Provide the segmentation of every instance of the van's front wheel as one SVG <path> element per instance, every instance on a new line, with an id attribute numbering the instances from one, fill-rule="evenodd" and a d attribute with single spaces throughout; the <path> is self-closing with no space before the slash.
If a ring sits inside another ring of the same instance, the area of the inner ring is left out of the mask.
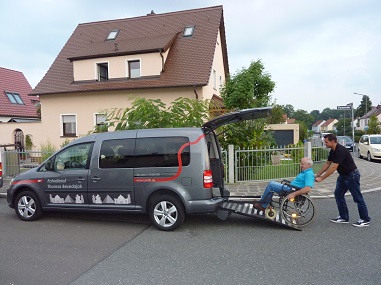
<path id="1" fill-rule="evenodd" d="M 166 231 L 170 231 L 175 229 L 180 226 L 183 222 L 185 217 L 185 213 L 184 208 L 181 202 L 176 198 L 170 195 L 163 195 L 161 196 L 156 196 L 152 198 L 149 209 L 149 215 L 151 222 L 154 226 L 160 230 Z"/>
<path id="2" fill-rule="evenodd" d="M 36 194 L 35 194 L 31 191 L 23 191 L 16 197 L 14 206 L 16 213 L 21 220 L 28 221 L 32 221 L 37 219 L 42 215 L 42 211 L 41 207 L 40 202 Z"/>

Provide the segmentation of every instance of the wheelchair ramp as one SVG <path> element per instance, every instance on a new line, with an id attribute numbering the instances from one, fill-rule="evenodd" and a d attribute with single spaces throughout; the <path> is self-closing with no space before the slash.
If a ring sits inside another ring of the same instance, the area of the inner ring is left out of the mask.
<path id="1" fill-rule="evenodd" d="M 231 201 L 227 200 L 229 201 L 224 201 L 220 210 L 221 210 L 249 217 L 257 219 L 265 220 L 269 222 L 273 223 L 287 227 L 297 230 L 301 230 L 301 228 L 296 225 L 287 223 L 281 216 L 281 214 L 277 210 L 276 216 L 274 220 L 266 217 L 264 212 L 258 210 L 254 208 L 252 204 L 246 201 Z"/>

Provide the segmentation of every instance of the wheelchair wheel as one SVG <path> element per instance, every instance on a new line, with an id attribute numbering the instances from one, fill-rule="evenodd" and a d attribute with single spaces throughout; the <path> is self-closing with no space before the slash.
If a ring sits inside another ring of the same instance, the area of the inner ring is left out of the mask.
<path id="1" fill-rule="evenodd" d="M 284 198 L 281 204 L 281 214 L 283 218 L 287 223 L 300 226 L 304 226 L 311 222 L 314 216 L 315 212 L 314 204 L 310 198 L 306 195 L 302 194 L 303 195 L 296 196 L 292 201 Z"/>
<path id="2" fill-rule="evenodd" d="M 267 207 L 265 211 L 265 217 L 271 220 L 275 220 L 276 218 L 276 216 L 277 212 L 275 208 L 273 208 Z"/>

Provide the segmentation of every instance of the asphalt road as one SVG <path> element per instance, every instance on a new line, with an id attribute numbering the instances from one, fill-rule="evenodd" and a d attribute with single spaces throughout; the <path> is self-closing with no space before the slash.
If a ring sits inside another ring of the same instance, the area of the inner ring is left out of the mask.
<path id="1" fill-rule="evenodd" d="M 349 224 L 340 225 L 329 222 L 329 219 L 338 216 L 334 199 L 314 199 L 317 210 L 315 220 L 300 232 L 263 221 L 232 214 L 225 222 L 219 220 L 213 215 L 189 216 L 182 227 L 173 232 L 161 232 L 149 226 L 147 217 L 142 215 L 116 216 L 84 216 L 80 214 L 50 214 L 35 222 L 21 222 L 6 204 L 5 199 L 0 199 L 0 284 L 72 284 L 204 284 L 346 284 L 380 284 L 381 245 L 380 241 L 381 231 L 379 206 L 381 202 L 380 191 L 364 194 L 372 220 L 370 227 L 356 228 Z M 351 197 L 347 197 L 352 222 L 358 221 L 357 211 Z"/>

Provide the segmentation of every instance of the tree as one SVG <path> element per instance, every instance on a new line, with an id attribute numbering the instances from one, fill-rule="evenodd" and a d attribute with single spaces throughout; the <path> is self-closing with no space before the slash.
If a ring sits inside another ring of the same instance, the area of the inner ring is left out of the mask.
<path id="1" fill-rule="evenodd" d="M 274 90 L 275 84 L 271 79 L 270 75 L 264 71 L 264 67 L 261 61 L 260 60 L 251 62 L 249 68 L 243 69 L 231 77 L 227 79 L 221 91 L 221 95 L 224 101 L 224 104 L 227 109 L 242 109 L 268 106 L 271 98 L 269 94 Z"/>
<path id="2" fill-rule="evenodd" d="M 369 119 L 368 125 L 367 134 L 380 134 L 381 132 L 380 122 L 379 122 L 378 118 L 374 115 L 372 115 Z"/>
<path id="3" fill-rule="evenodd" d="M 106 115 L 106 125 L 112 127 L 117 131 L 131 129 L 157 128 L 172 127 L 200 127 L 209 118 L 208 113 L 210 105 L 208 101 L 201 101 L 185 98 L 178 98 L 168 107 L 159 99 L 131 98 L 128 100 L 133 100 L 131 107 L 123 108 L 114 108 L 110 110 L 103 110 L 102 113 Z M 97 128 L 93 131 L 96 132 Z"/>
<path id="4" fill-rule="evenodd" d="M 337 130 L 337 135 L 349 135 L 352 133 L 351 118 L 342 118 L 338 120 L 339 121 L 335 124 L 336 132 Z"/>
<path id="5" fill-rule="evenodd" d="M 355 116 L 356 118 L 364 116 L 364 115 L 372 109 L 372 103 L 369 97 L 370 96 L 364 95 L 361 100 L 360 104 L 355 111 Z"/>
<path id="6" fill-rule="evenodd" d="M 288 117 L 289 118 L 293 118 L 294 111 L 295 111 L 293 106 L 289 104 L 285 104 L 287 105 L 281 105 L 282 108 L 285 114 L 286 113 Z"/>
<path id="7" fill-rule="evenodd" d="M 310 112 L 310 114 L 314 119 L 314 121 L 317 121 L 320 115 L 320 111 L 318 110 L 314 110 Z"/>
<path id="8" fill-rule="evenodd" d="M 270 93 L 275 89 L 275 83 L 271 80 L 271 76 L 264 71 L 264 67 L 261 61 L 253 61 L 247 69 L 243 69 L 231 77 L 226 80 L 225 84 L 221 90 L 221 95 L 224 101 L 224 105 L 228 110 L 252 108 L 269 106 L 270 98 L 271 100 Z M 232 144 L 242 148 L 250 146 L 260 146 L 265 144 L 269 144 L 275 140 L 269 140 L 269 133 L 266 134 L 264 130 L 266 123 L 266 119 L 257 119 L 259 120 L 237 123 L 234 127 L 230 126 L 225 126 L 223 129 L 223 135 L 220 140 L 222 146 L 226 148 L 228 144 Z"/>
<path id="9" fill-rule="evenodd" d="M 301 122 L 301 121 L 305 123 L 307 127 L 307 128 L 312 127 L 310 126 L 314 123 L 314 119 L 307 111 L 300 109 L 298 109 L 298 110 L 294 112 L 294 116 L 293 116 L 297 121 Z"/>
<path id="10" fill-rule="evenodd" d="M 283 120 L 284 111 L 282 107 L 282 106 L 274 104 L 272 108 L 271 115 L 268 119 L 267 122 L 269 124 L 278 124 L 284 121 Z"/>
<path id="11" fill-rule="evenodd" d="M 320 114 L 318 120 L 326 120 L 332 118 L 334 118 L 339 119 L 341 114 L 342 110 L 333 109 L 327 108 L 325 108 Z"/>
<path id="12" fill-rule="evenodd" d="M 297 121 L 295 122 L 299 124 L 299 139 L 303 141 L 304 140 L 309 138 L 310 136 L 309 132 L 308 134 L 308 129 L 306 123 L 303 121 Z"/>

